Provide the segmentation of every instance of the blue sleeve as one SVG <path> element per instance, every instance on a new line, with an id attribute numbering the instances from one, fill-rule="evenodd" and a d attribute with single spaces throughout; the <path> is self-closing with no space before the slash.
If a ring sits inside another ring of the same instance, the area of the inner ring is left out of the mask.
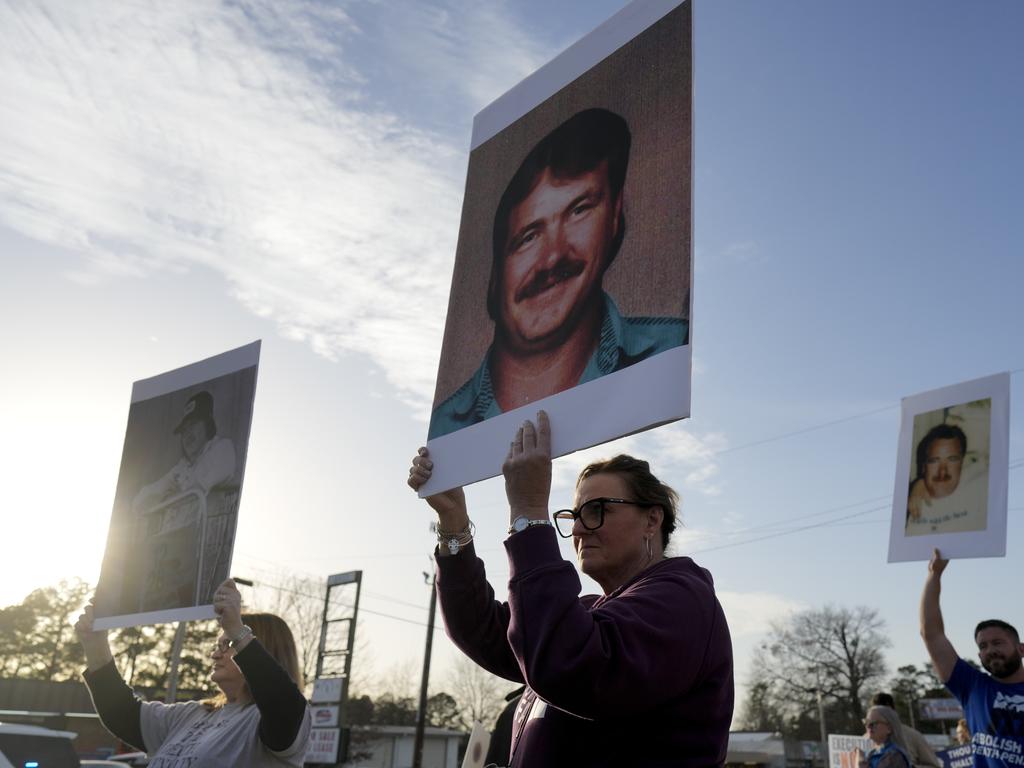
<path id="1" fill-rule="evenodd" d="M 981 673 L 974 669 L 961 658 L 958 657 L 952 673 L 949 680 L 945 684 L 946 688 L 966 707 L 966 702 L 976 682 L 977 678 Z"/>

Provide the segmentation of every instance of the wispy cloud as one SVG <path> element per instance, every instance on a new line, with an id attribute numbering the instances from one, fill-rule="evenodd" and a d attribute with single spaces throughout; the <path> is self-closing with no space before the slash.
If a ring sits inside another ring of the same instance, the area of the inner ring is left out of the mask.
<path id="1" fill-rule="evenodd" d="M 741 263 L 762 262 L 765 258 L 759 246 L 753 241 L 748 240 L 746 241 L 740 241 L 727 244 L 722 250 L 722 255 L 733 261 Z"/>
<path id="2" fill-rule="evenodd" d="M 717 591 L 717 594 L 727 618 L 731 634 L 735 639 L 760 635 L 766 632 L 772 622 L 787 618 L 794 613 L 807 608 L 804 604 L 773 593 Z"/>
<path id="3" fill-rule="evenodd" d="M 302 341 L 329 359 L 360 352 L 378 364 L 401 397 L 426 413 L 433 384 L 458 225 L 465 148 L 449 137 L 421 129 L 375 93 L 371 98 L 357 52 L 375 46 L 394 49 L 379 58 L 406 69 L 393 78 L 437 78 L 457 109 L 484 104 L 538 63 L 543 53 L 500 11 L 463 0 L 444 6 L 429 3 L 353 4 L 350 14 L 333 4 L 285 0 L 145 2 L 10 2 L 0 3 L 0 221 L 23 234 L 82 254 L 82 264 L 68 276 L 83 283 L 145 276 L 153 271 L 211 269 L 225 276 L 231 294 L 257 315 L 275 320 L 285 336 Z M 398 29 L 371 41 L 355 11 L 376 15 Z"/>
<path id="4" fill-rule="evenodd" d="M 718 467 L 715 454 L 727 446 L 726 438 L 720 433 L 715 432 L 699 435 L 693 433 L 687 421 L 680 422 L 580 451 L 555 461 L 553 475 L 553 493 L 560 498 L 571 499 L 576 477 L 581 468 L 592 461 L 624 453 L 648 460 L 654 473 L 660 478 L 682 492 L 685 521 L 685 495 L 693 490 L 708 496 L 719 495 L 720 489 L 716 482 Z M 687 531 L 686 545 L 691 547 L 694 537 L 701 536 L 697 531 Z"/>

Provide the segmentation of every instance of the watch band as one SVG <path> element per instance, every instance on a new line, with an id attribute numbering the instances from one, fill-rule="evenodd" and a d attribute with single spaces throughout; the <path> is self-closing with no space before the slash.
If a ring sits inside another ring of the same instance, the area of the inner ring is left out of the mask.
<path id="1" fill-rule="evenodd" d="M 238 636 L 229 640 L 229 646 L 232 648 L 236 648 L 239 643 L 248 638 L 254 636 L 252 628 L 244 624 Z"/>
<path id="2" fill-rule="evenodd" d="M 540 525 L 552 525 L 551 521 L 547 519 L 531 519 L 524 516 L 519 516 L 513 521 L 508 530 L 509 535 L 521 532 L 533 526 Z"/>

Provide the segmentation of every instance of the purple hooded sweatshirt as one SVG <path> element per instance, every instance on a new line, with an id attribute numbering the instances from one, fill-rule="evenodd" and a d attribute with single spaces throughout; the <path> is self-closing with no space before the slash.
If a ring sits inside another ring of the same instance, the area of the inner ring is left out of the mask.
<path id="1" fill-rule="evenodd" d="M 731 641 L 725 617 L 715 595 L 711 574 L 688 558 L 670 558 L 655 563 L 608 596 L 578 596 L 582 586 L 574 566 L 561 557 L 553 528 L 539 525 L 510 537 L 505 543 L 510 563 L 509 603 L 499 603 L 485 577 L 484 566 L 471 544 L 454 556 L 438 557 L 437 587 L 448 635 L 471 659 L 494 674 L 528 685 L 514 717 L 511 767 L 520 768 L 629 766 L 635 768 L 717 766 L 724 764 L 734 697 Z"/>

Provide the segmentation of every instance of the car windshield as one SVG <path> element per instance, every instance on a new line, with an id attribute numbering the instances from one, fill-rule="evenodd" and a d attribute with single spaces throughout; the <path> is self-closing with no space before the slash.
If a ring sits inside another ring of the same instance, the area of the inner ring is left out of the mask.
<path id="1" fill-rule="evenodd" d="M 9 733 L 0 733 L 0 752 L 11 764 L 19 768 L 30 766 L 34 763 L 40 768 L 80 768 L 80 762 L 69 739 L 62 737 L 54 737 Z"/>

